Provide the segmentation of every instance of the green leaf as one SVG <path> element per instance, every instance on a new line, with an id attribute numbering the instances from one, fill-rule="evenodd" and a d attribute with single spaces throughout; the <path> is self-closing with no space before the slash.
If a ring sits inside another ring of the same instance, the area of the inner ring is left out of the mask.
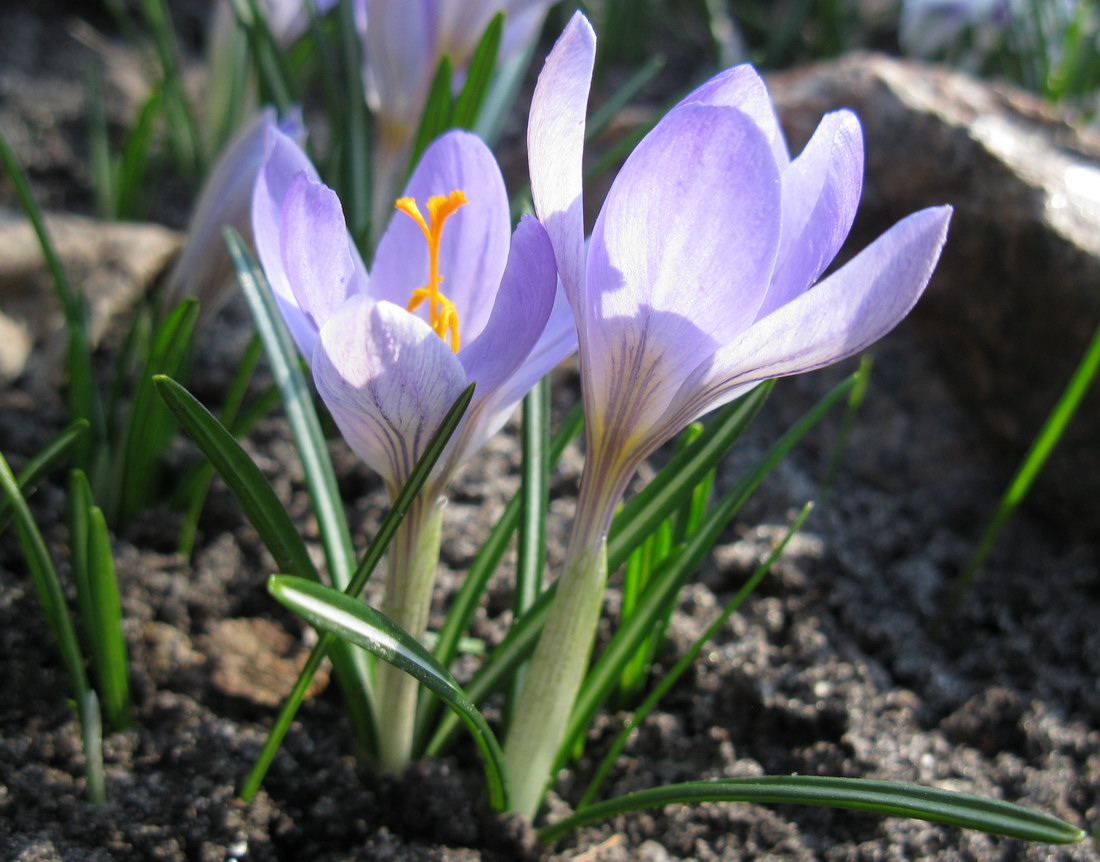
<path id="1" fill-rule="evenodd" d="M 440 61 L 433 79 L 412 147 L 406 175 L 411 174 L 427 146 L 437 137 L 451 127 L 453 108 L 451 92 L 452 68 L 450 56 L 444 55 Z"/>
<path id="2" fill-rule="evenodd" d="M 283 56 L 273 37 L 260 4 L 255 0 L 229 0 L 239 24 L 246 32 L 260 86 L 262 101 L 274 104 L 280 115 L 284 114 L 295 101 Z"/>
<path id="3" fill-rule="evenodd" d="M 116 730 L 124 729 L 132 724 L 128 655 L 122 624 L 121 605 L 110 537 L 103 513 L 98 507 L 92 507 L 89 514 L 88 580 L 93 618 L 84 621 L 93 642 L 91 653 L 108 725 Z"/>
<path id="4" fill-rule="evenodd" d="M 445 668 L 418 642 L 388 618 L 352 597 L 306 580 L 285 576 L 272 576 L 268 582 L 268 589 L 276 599 L 317 627 L 360 646 L 411 675 L 455 710 L 467 727 L 483 758 L 491 803 L 496 810 L 504 811 L 508 804 L 507 781 L 503 753 L 488 723 Z"/>
<path id="5" fill-rule="evenodd" d="M 348 194 L 341 197 L 347 212 L 349 228 L 361 250 L 368 242 L 372 231 L 372 155 L 371 120 L 364 91 L 361 54 L 362 46 L 356 26 L 353 0 L 340 0 L 338 8 L 340 45 L 343 62 L 343 114 L 341 120 L 345 135 L 344 152 L 348 181 L 344 189 Z"/>
<path id="6" fill-rule="evenodd" d="M 314 514 L 317 519 L 333 586 L 342 590 L 349 582 L 354 561 L 350 535 L 334 471 L 309 388 L 301 370 L 297 350 L 283 320 L 274 295 L 260 267 L 252 258 L 240 237 L 233 229 L 227 229 L 225 235 L 242 290 L 264 345 L 273 378 L 280 392 L 309 490 Z"/>
<path id="7" fill-rule="evenodd" d="M 95 805 L 102 805 L 106 802 L 105 775 L 102 746 L 103 728 L 98 699 L 94 690 L 88 689 L 82 699 L 78 700 L 77 706 L 81 724 L 82 740 L 85 756 L 86 788 L 89 801 Z"/>
<path id="8" fill-rule="evenodd" d="M 1029 841 L 1062 844 L 1081 842 L 1086 836 L 1084 831 L 1057 818 L 1014 804 L 936 788 L 880 780 L 791 775 L 736 778 L 678 784 L 641 791 L 596 804 L 538 831 L 539 840 L 545 843 L 553 841 L 586 824 L 627 812 L 673 804 L 692 804 L 706 802 L 745 802 L 757 804 L 797 804 L 867 811 L 887 815 L 913 818 L 983 831 Z"/>
<path id="9" fill-rule="evenodd" d="M 468 66 L 466 80 L 455 102 L 450 124 L 455 128 L 474 129 L 477 120 L 488 93 L 499 51 L 505 18 L 504 12 L 498 12 L 492 19 L 481 38 Z"/>
<path id="10" fill-rule="evenodd" d="M 78 439 L 88 431 L 89 425 L 86 419 L 78 419 L 61 432 L 36 455 L 30 459 L 16 477 L 16 482 L 25 499 L 31 495 L 38 480 L 69 454 Z M 6 495 L 0 501 L 0 533 L 7 526 L 14 510 L 10 500 Z"/>
<path id="11" fill-rule="evenodd" d="M 177 382 L 164 375 L 154 377 L 157 390 L 179 422 L 214 466 L 236 499 L 280 569 L 319 581 L 320 577 L 309 556 L 308 552 L 291 519 L 260 470 L 236 440 L 201 403 Z"/>
<path id="12" fill-rule="evenodd" d="M 774 386 L 774 381 L 767 381 L 722 410 L 706 427 L 703 433 L 691 444 L 676 454 L 653 480 L 627 503 L 613 521 L 608 540 L 608 568 L 613 571 L 623 564 L 631 552 L 658 528 L 659 523 L 692 496 L 696 487 L 720 458 L 724 456 L 759 411 Z"/>

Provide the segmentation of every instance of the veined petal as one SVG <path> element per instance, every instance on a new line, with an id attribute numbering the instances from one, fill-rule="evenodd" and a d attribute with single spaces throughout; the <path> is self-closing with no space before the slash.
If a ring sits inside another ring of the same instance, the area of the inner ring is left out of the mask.
<path id="1" fill-rule="evenodd" d="M 531 360 L 544 335 L 557 293 L 557 280 L 552 247 L 543 227 L 532 217 L 524 217 L 515 231 L 509 261 L 488 324 L 478 339 L 458 354 L 469 380 L 477 384 L 474 399 L 452 460 L 456 465 L 478 449 L 506 422 L 518 402 L 542 375 L 545 363 L 557 364 L 563 354 L 542 344 L 542 353 Z M 571 326 L 571 313 L 566 302 L 565 309 Z"/>
<path id="2" fill-rule="evenodd" d="M 663 422 L 675 430 L 744 391 L 747 384 L 817 369 L 858 353 L 891 330 L 911 309 L 927 285 L 944 243 L 952 208 L 944 206 L 921 210 L 900 221 L 838 271 L 754 325 L 699 366 L 684 383 Z"/>
<path id="3" fill-rule="evenodd" d="M 669 114 L 639 145 L 616 178 L 592 234 L 587 265 L 588 304 L 580 337 L 587 405 L 594 407 L 619 402 L 632 405 L 636 432 L 660 415 L 689 371 L 751 323 L 766 291 L 776 253 L 780 227 L 779 176 L 767 139 L 753 120 L 735 108 L 686 105 Z"/>
<path id="4" fill-rule="evenodd" d="M 589 23 L 580 12 L 574 14 L 546 60 L 534 92 L 529 118 L 527 143 L 532 195 L 536 212 L 547 231 L 554 249 L 558 269 L 566 295 L 577 314 L 578 326 L 583 327 L 580 311 L 584 286 L 584 224 L 582 198 L 582 162 L 587 104 L 595 55 L 596 38 Z"/>
<path id="5" fill-rule="evenodd" d="M 768 294 L 757 316 L 762 318 L 809 288 L 824 271 L 841 247 L 852 225 L 860 198 L 863 170 L 863 141 L 859 121 L 851 111 L 843 110 L 825 115 L 803 152 L 782 173 L 782 228 L 779 256 Z"/>
<path id="6" fill-rule="evenodd" d="M 702 104 L 737 108 L 752 117 L 768 139 L 778 166 L 782 170 L 790 160 L 785 139 L 763 80 L 751 65 L 742 64 L 723 71 L 698 87 L 677 104 L 676 108 L 689 104 Z"/>
<path id="7" fill-rule="evenodd" d="M 299 146 L 288 136 L 277 130 L 272 129 L 267 132 L 267 155 L 253 189 L 251 205 L 252 230 L 258 256 L 289 330 L 303 356 L 308 358 L 312 355 L 317 333 L 308 318 L 299 308 L 284 267 L 281 246 L 281 231 L 282 207 L 291 184 L 300 175 L 312 181 L 319 181 L 316 170 Z"/>
<path id="8" fill-rule="evenodd" d="M 353 279 L 354 265 L 349 248 L 349 237 L 339 200 L 333 191 L 321 183 L 312 181 L 301 172 L 288 189 L 283 206 L 280 227 L 280 247 L 284 271 L 300 310 L 315 331 L 320 331 L 334 311 L 342 305 L 354 289 Z"/>
<path id="9" fill-rule="evenodd" d="M 452 131 L 440 137 L 425 151 L 405 190 L 405 196 L 414 198 L 427 219 L 427 198 L 461 190 L 469 201 L 448 218 L 442 233 L 439 267 L 443 280 L 439 288 L 457 306 L 462 344 L 473 342 L 486 325 L 508 258 L 510 219 L 507 193 L 495 158 L 480 138 L 466 131 Z M 425 286 L 429 276 L 428 246 L 419 226 L 406 214 L 395 211 L 379 245 L 373 268 L 372 297 L 406 306 L 414 290 Z M 427 318 L 427 303 L 417 313 Z"/>
<path id="10" fill-rule="evenodd" d="M 312 361 L 315 381 L 321 396 L 349 445 L 368 465 L 382 476 L 392 495 L 400 489 L 451 405 L 466 386 L 466 375 L 454 354 L 424 321 L 387 302 L 375 303 L 365 296 L 353 296 L 329 320 L 321 332 Z"/>

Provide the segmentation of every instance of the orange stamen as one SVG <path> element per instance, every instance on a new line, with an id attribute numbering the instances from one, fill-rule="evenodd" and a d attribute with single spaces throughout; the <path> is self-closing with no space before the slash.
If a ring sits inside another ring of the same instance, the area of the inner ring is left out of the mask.
<path id="1" fill-rule="evenodd" d="M 456 190 L 447 195 L 431 196 L 427 203 L 429 218 L 425 219 L 413 198 L 404 196 L 396 201 L 395 208 L 409 216 L 418 224 L 427 242 L 429 251 L 429 279 L 425 286 L 414 290 L 407 306 L 409 312 L 416 310 L 424 300 L 429 300 L 429 324 L 442 340 L 449 343 L 456 354 L 460 348 L 459 323 L 457 311 L 453 303 L 438 288 L 443 279 L 439 272 L 439 258 L 441 237 L 445 221 L 468 201 L 463 191 Z"/>

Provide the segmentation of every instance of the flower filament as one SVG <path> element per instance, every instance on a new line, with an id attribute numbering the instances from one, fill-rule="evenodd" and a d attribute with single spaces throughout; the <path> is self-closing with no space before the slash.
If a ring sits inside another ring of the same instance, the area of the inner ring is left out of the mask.
<path id="1" fill-rule="evenodd" d="M 429 325 L 444 342 L 449 344 L 456 354 L 460 348 L 459 321 L 455 304 L 440 291 L 439 286 L 443 279 L 439 272 L 439 256 L 442 231 L 446 220 L 467 202 L 466 194 L 459 189 L 449 194 L 429 197 L 427 204 L 429 218 L 425 219 L 413 198 L 404 196 L 396 201 L 395 208 L 412 218 L 420 228 L 428 244 L 429 254 L 429 276 L 426 286 L 414 290 L 407 306 L 407 311 L 414 311 L 427 299 L 429 303 Z"/>

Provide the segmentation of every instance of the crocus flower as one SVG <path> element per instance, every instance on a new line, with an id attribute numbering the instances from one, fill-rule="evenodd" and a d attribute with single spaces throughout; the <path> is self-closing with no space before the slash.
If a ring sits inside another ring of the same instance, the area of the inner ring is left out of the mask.
<path id="1" fill-rule="evenodd" d="M 532 217 L 523 218 L 511 237 L 508 201 L 500 171 L 489 149 L 474 135 L 456 130 L 443 136 L 426 150 L 378 246 L 370 276 L 349 236 L 337 196 L 321 182 L 302 150 L 287 135 L 269 132 L 269 156 L 254 188 L 252 219 L 259 257 L 295 342 L 311 366 L 318 391 L 351 448 L 382 477 L 392 497 L 397 494 L 449 407 L 471 381 L 477 386 L 465 419 L 392 544 L 383 611 L 417 638 L 425 631 L 438 553 L 441 490 L 458 466 L 504 423 L 527 390 L 575 347 L 571 314 L 557 286 L 553 252 L 544 228 Z M 399 771 L 408 759 L 417 683 L 387 664 L 379 669 L 377 694 L 383 768 Z"/>
<path id="2" fill-rule="evenodd" d="M 187 241 L 169 276 L 166 287 L 166 297 L 171 306 L 192 295 L 199 300 L 202 317 L 208 319 L 220 308 L 236 283 L 235 273 L 226 248 L 223 231 L 227 225 L 236 228 L 246 241 L 251 241 L 250 212 L 253 185 L 265 159 L 267 135 L 276 129 L 300 144 L 307 136 L 300 112 L 296 110 L 279 122 L 273 108 L 265 108 L 237 133 L 225 148 L 205 181 L 187 229 Z"/>
<path id="3" fill-rule="evenodd" d="M 456 87 L 462 84 L 467 66 L 485 30 L 496 13 L 506 13 L 498 59 L 500 66 L 522 51 L 537 37 L 546 13 L 555 0 L 417 0 L 398 3 L 391 0 L 366 0 L 364 59 L 364 74 L 367 97 L 376 122 L 375 187 L 382 190 L 379 202 L 388 205 L 386 197 L 395 186 L 409 156 L 408 151 L 422 115 L 436 70 L 444 55 L 450 58 Z"/>
<path id="4" fill-rule="evenodd" d="M 890 330 L 910 309 L 926 286 L 945 238 L 950 208 L 925 209 L 901 221 L 841 269 L 818 282 L 850 230 L 861 188 L 863 153 L 859 122 L 848 110 L 827 114 L 800 156 L 791 160 L 763 82 L 750 66 L 736 66 L 707 81 L 670 111 L 634 150 L 612 185 L 586 248 L 583 234 L 581 172 L 585 112 L 596 40 L 586 19 L 576 14 L 548 57 L 533 98 L 527 135 L 534 207 L 551 237 L 561 278 L 577 323 L 587 449 L 577 513 L 557 597 L 531 664 L 506 747 L 517 811 L 534 814 L 583 674 L 598 619 L 606 577 L 606 535 L 615 506 L 639 463 L 689 422 L 767 379 L 813 370 L 857 353 Z"/>

